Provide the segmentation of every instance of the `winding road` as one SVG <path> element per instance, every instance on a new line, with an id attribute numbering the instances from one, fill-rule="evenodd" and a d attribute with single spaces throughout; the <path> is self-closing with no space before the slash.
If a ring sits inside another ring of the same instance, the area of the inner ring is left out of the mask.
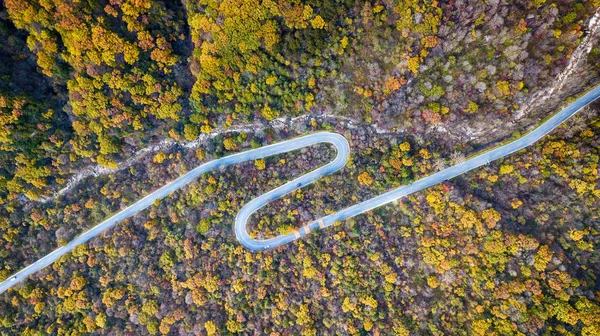
<path id="1" fill-rule="evenodd" d="M 328 227 L 339 221 L 358 215 L 413 193 L 435 185 L 520 150 L 536 142 L 591 102 L 600 97 L 600 86 L 597 86 L 573 102 L 527 134 L 514 141 L 476 156 L 470 159 L 404 186 L 395 189 L 311 222 L 295 232 L 264 240 L 255 240 L 248 235 L 246 227 L 249 216 L 270 202 L 313 182 L 323 176 L 331 174 L 345 166 L 350 150 L 347 140 L 340 134 L 324 132 L 309 135 L 217 159 L 203 164 L 157 190 L 85 232 L 68 243 L 11 276 L 0 284 L 0 293 L 6 291 L 39 270 L 49 265 L 79 245 L 87 242 L 120 222 L 153 205 L 155 200 L 163 198 L 205 173 L 219 168 L 243 162 L 262 158 L 299 149 L 319 143 L 329 143 L 335 146 L 337 154 L 333 161 L 258 197 L 246 204 L 237 215 L 235 221 L 235 235 L 239 242 L 248 249 L 253 251 L 268 250 L 304 237 L 314 230 Z"/>

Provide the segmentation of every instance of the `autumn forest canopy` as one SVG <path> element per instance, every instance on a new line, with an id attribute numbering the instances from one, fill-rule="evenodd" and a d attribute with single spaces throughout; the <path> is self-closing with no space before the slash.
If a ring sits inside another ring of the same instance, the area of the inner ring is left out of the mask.
<path id="1" fill-rule="evenodd" d="M 600 49 L 589 20 L 600 6 L 600 1 L 552 0 L 282 0 L 2 0 L 0 10 L 0 281 L 112 214 L 200 164 L 222 156 L 320 130 L 339 132 L 348 138 L 353 151 L 346 168 L 273 203 L 252 218 L 249 228 L 251 236 L 261 238 L 294 231 L 307 222 L 436 172 L 490 146 L 516 138 L 583 91 L 600 82 Z M 595 104 L 530 149 L 390 205 L 336 225 L 303 241 L 270 252 L 250 253 L 236 243 L 231 224 L 240 208 L 254 197 L 331 160 L 334 149 L 321 145 L 224 169 L 207 175 L 69 254 L 0 297 L 0 334 L 56 335 L 111 334 L 268 334 L 272 335 L 451 334 L 600 334 L 600 185 L 599 178 L 600 106 Z M 559 79 L 565 83 L 549 97 L 543 96 Z"/>

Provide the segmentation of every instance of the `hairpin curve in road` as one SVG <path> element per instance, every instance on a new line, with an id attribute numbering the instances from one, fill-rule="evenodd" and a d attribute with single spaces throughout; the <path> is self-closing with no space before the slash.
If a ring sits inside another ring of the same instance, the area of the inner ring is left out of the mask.
<path id="1" fill-rule="evenodd" d="M 408 185 L 402 186 L 370 199 L 346 208 L 335 213 L 318 219 L 304 226 L 299 230 L 288 234 L 265 240 L 254 240 L 248 234 L 246 228 L 247 221 L 253 213 L 270 202 L 310 183 L 323 176 L 331 174 L 345 166 L 350 150 L 347 140 L 340 134 L 325 132 L 316 133 L 221 158 L 202 164 L 184 175 L 162 187 L 82 234 L 67 244 L 57 249 L 11 276 L 0 284 L 0 293 L 4 292 L 37 271 L 47 266 L 79 245 L 85 243 L 125 219 L 130 217 L 153 204 L 155 200 L 163 198 L 187 184 L 202 174 L 215 169 L 251 160 L 259 159 L 277 154 L 295 150 L 319 143 L 332 143 L 338 151 L 333 161 L 256 198 L 244 205 L 236 217 L 234 228 L 236 237 L 242 245 L 253 251 L 272 249 L 300 238 L 319 228 L 323 229 L 337 222 L 368 211 L 457 176 L 522 149 L 536 142 L 561 124 L 585 106 L 600 97 L 600 86 L 596 86 L 530 132 L 518 139 L 416 181 Z"/>

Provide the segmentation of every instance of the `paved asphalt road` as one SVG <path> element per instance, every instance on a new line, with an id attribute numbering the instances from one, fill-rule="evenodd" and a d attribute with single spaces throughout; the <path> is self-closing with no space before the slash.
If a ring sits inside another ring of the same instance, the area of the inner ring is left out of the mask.
<path id="1" fill-rule="evenodd" d="M 265 240 L 254 240 L 248 234 L 246 228 L 247 221 L 254 212 L 270 202 L 299 188 L 311 183 L 322 176 L 334 173 L 345 165 L 350 149 L 347 140 L 339 134 L 326 132 L 317 133 L 221 158 L 201 165 L 145 197 L 79 236 L 66 245 L 59 248 L 27 267 L 16 273 L 0 284 L 0 293 L 26 279 L 32 274 L 54 262 L 77 246 L 86 242 L 120 222 L 153 205 L 154 201 L 162 198 L 182 187 L 206 172 L 241 162 L 258 159 L 298 149 L 319 143 L 332 143 L 337 149 L 336 158 L 328 164 L 310 172 L 254 199 L 244 206 L 236 216 L 235 225 L 236 238 L 247 248 L 253 251 L 272 249 L 300 238 L 319 228 L 325 228 L 337 222 L 368 211 L 413 193 L 437 184 L 520 150 L 536 142 L 589 103 L 600 97 L 600 85 L 587 93 L 543 123 L 531 132 L 515 141 L 481 154 L 470 159 L 407 185 L 403 186 L 314 221 L 292 233 Z"/>

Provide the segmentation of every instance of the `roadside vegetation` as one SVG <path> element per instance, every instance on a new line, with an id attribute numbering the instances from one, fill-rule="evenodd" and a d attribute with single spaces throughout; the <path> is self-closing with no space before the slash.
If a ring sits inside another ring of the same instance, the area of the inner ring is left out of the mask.
<path id="1" fill-rule="evenodd" d="M 400 201 L 313 234 L 301 241 L 267 252 L 249 253 L 235 239 L 232 227 L 235 215 L 247 201 L 333 158 L 332 148 L 322 145 L 229 168 L 208 175 L 77 250 L 2 298 L 3 323 L 6 330 L 22 330 L 43 317 L 49 320 L 42 331 L 54 334 L 76 329 L 81 332 L 188 333 L 230 333 L 250 331 L 312 333 L 317 331 L 338 332 L 452 333 L 465 324 L 475 333 L 529 334 L 543 332 L 571 332 L 593 335 L 597 329 L 598 299 L 595 279 L 598 272 L 598 157 L 597 135 L 600 126 L 597 104 L 583 116 L 579 116 L 530 149 Z M 227 153 L 224 142 L 236 150 L 264 145 L 293 135 L 290 131 L 226 135 L 193 150 L 181 148 L 159 154 L 116 175 L 92 180 L 93 188 L 79 188 L 55 205 L 36 206 L 13 215 L 30 223 L 11 236 L 3 236 L 17 246 L 4 271 L 4 276 L 36 259 L 32 252 L 40 255 L 69 240 L 84 228 L 142 196 L 145 185 L 162 185 L 190 167 Z M 249 228 L 253 236 L 271 236 L 296 230 L 306 222 L 431 173 L 457 159 L 430 154 L 450 150 L 438 147 L 436 139 L 419 145 L 412 136 L 398 143 L 398 134 L 376 135 L 371 128 L 349 129 L 335 128 L 351 140 L 354 152 L 346 168 L 267 206 L 253 219 Z M 306 124 L 315 131 L 332 127 L 315 121 Z M 54 322 L 57 315 L 70 322 Z M 101 190 L 101 197 L 89 190 Z M 39 244 L 40 239 L 55 244 Z"/>
<path id="2" fill-rule="evenodd" d="M 518 135 L 528 126 L 507 122 L 535 93 L 551 85 L 587 32 L 587 20 L 600 5 L 598 1 L 366 1 L 169 1 L 151 0 L 71 1 L 5 0 L 0 9 L 0 276 L 2 280 L 122 208 L 200 164 L 222 156 L 321 130 L 337 131 L 348 138 L 353 152 L 346 168 L 265 207 L 249 222 L 251 236 L 267 237 L 290 232 L 315 219 L 443 169 L 492 142 L 505 140 L 486 130 L 498 126 Z M 323 145 L 214 171 L 107 232 L 0 296 L 0 334 L 209 334 L 257 333 L 274 335 L 359 334 L 600 334 L 600 288 L 596 277 L 600 274 L 599 105 L 595 104 L 531 148 L 455 179 L 268 252 L 249 253 L 235 239 L 232 227 L 236 213 L 249 200 L 333 159 L 334 149 Z M 80 168 L 95 164 L 113 168 L 137 150 L 167 138 L 183 143 L 215 130 L 252 122 L 264 125 L 279 117 L 314 115 L 293 127 L 255 129 L 248 132 L 222 132 L 192 149 L 178 144 L 145 156 L 119 172 L 86 179 L 61 197 L 46 203 L 30 201 L 60 189 Z M 556 97 L 559 102 L 597 82 L 600 52 L 595 46 L 578 82 Z M 320 113 L 352 118 L 355 124 L 323 118 Z M 531 120 L 543 118 L 545 111 L 536 111 Z"/>

